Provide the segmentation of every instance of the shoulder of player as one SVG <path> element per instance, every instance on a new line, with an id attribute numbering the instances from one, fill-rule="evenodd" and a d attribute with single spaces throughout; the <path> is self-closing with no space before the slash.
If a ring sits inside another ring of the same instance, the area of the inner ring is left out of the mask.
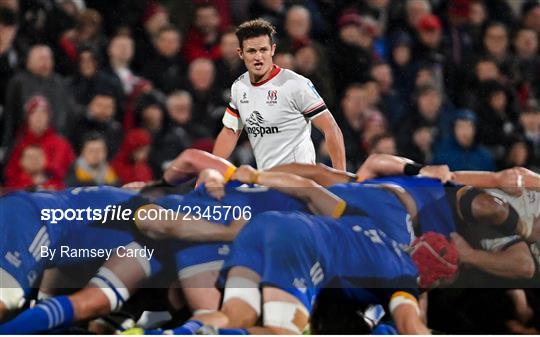
<path id="1" fill-rule="evenodd" d="M 232 83 L 232 87 L 244 82 L 248 81 L 249 84 L 249 75 L 247 71 L 241 75 Z"/>

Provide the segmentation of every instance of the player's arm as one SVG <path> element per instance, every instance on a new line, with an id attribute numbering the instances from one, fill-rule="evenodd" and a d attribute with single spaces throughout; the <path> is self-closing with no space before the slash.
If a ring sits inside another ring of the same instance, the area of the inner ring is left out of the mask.
<path id="1" fill-rule="evenodd" d="M 210 168 L 214 169 L 218 171 L 228 179 L 234 170 L 234 165 L 221 157 L 209 153 L 201 150 L 193 149 L 187 149 L 178 156 L 164 173 L 163 180 L 168 184 L 175 185 L 189 178 L 196 176 L 205 169 Z"/>
<path id="2" fill-rule="evenodd" d="M 231 100 L 226 109 L 222 120 L 223 124 L 223 127 L 216 139 L 212 154 L 225 159 L 229 158 L 235 148 L 243 128 L 243 124 L 236 104 L 236 94 L 235 86 L 237 82 L 235 81 L 231 87 Z"/>
<path id="3" fill-rule="evenodd" d="M 431 332 L 421 319 L 420 312 L 417 300 L 414 296 L 406 292 L 399 291 L 392 296 L 389 307 L 397 329 L 400 334 L 412 335 L 413 334 L 431 334 Z"/>
<path id="4" fill-rule="evenodd" d="M 453 178 L 453 174 L 449 169 L 447 165 L 425 165 L 418 164 L 407 158 L 384 154 L 371 154 L 361 166 L 357 172 L 358 180 L 361 181 L 383 176 L 402 175 L 408 175 L 410 176 L 419 174 L 426 177 L 436 178 L 445 183 Z"/>
<path id="5" fill-rule="evenodd" d="M 327 110 L 312 120 L 313 125 L 323 133 L 327 145 L 333 168 L 343 171 L 346 171 L 346 162 L 345 149 L 343 137 L 341 130 L 330 112 Z"/>
<path id="6" fill-rule="evenodd" d="M 532 278 L 535 272 L 535 263 L 526 242 L 518 242 L 510 246 L 503 250 L 494 252 L 486 251 L 472 248 L 465 239 L 455 232 L 451 234 L 453 243 L 456 245 L 461 263 L 467 264 L 491 274 L 503 277 L 517 279 L 528 279 Z"/>
<path id="7" fill-rule="evenodd" d="M 356 175 L 345 171 L 342 171 L 331 168 L 323 164 L 312 165 L 310 164 L 292 163 L 277 166 L 270 169 L 267 171 L 276 172 L 282 172 L 294 174 L 312 180 L 321 185 L 327 187 L 335 184 L 351 182 L 357 179 Z"/>
<path id="8" fill-rule="evenodd" d="M 532 171 L 522 167 L 517 167 L 496 172 L 472 171 L 461 171 L 455 172 L 455 181 L 461 184 L 473 186 L 481 188 L 498 188 L 502 189 L 513 188 L 526 188 L 540 191 L 540 175 Z"/>
<path id="9" fill-rule="evenodd" d="M 214 148 L 213 149 L 212 154 L 219 157 L 224 158 L 229 158 L 237 144 L 238 140 L 240 136 L 240 132 L 229 128 L 224 126 L 216 139 Z"/>
<path id="10" fill-rule="evenodd" d="M 279 191 L 301 200 L 307 204 L 311 211 L 315 214 L 336 217 L 340 217 L 346 209 L 346 203 L 341 199 L 312 180 L 301 177 L 290 173 L 257 171 L 249 166 L 242 166 L 233 174 L 232 179 L 247 183 L 255 183 L 273 188 Z"/>

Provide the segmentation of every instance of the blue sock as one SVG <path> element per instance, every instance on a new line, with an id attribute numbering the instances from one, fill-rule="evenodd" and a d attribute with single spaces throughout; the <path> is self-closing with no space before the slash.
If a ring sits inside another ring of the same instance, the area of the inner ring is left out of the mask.
<path id="1" fill-rule="evenodd" d="M 250 333 L 245 329 L 219 329 L 218 332 L 219 335 L 250 335 Z"/>
<path id="2" fill-rule="evenodd" d="M 195 335 L 197 330 L 201 328 L 204 324 L 201 322 L 197 320 L 189 320 L 181 326 L 177 328 L 172 330 L 174 335 Z"/>
<path id="3" fill-rule="evenodd" d="M 0 334 L 33 334 L 43 332 L 55 328 L 64 327 L 70 325 L 73 321 L 73 305 L 67 296 L 59 296 L 44 301 L 36 306 L 21 313 L 12 320 L 0 325 Z"/>

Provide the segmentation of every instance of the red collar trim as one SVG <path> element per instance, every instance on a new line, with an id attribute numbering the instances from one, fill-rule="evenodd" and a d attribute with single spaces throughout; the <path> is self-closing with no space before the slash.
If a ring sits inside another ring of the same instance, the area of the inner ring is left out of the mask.
<path id="1" fill-rule="evenodd" d="M 281 69 L 280 67 L 274 64 L 271 72 L 269 78 L 266 79 L 266 80 L 255 83 L 251 82 L 252 85 L 255 86 L 260 86 L 266 83 L 272 79 L 280 73 Z"/>

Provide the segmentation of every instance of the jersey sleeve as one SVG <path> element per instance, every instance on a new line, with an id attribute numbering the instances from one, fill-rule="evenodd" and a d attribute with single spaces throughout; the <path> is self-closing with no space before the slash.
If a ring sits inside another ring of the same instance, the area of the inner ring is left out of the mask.
<path id="1" fill-rule="evenodd" d="M 236 81 L 231 87 L 231 98 L 229 103 L 224 114 L 222 121 L 224 126 L 233 130 L 236 132 L 243 130 L 243 124 L 240 117 L 236 102 Z"/>
<path id="2" fill-rule="evenodd" d="M 294 99 L 295 103 L 299 110 L 307 119 L 311 120 L 315 118 L 322 113 L 327 110 L 327 108 L 324 101 L 315 88 L 313 84 L 309 79 L 303 77 L 298 81 L 299 89 L 295 93 Z"/>

